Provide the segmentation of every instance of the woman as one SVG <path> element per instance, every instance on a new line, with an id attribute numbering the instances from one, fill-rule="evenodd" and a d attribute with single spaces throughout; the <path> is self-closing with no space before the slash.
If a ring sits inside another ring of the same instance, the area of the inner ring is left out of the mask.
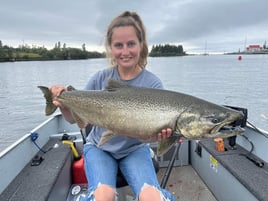
<path id="1" fill-rule="evenodd" d="M 85 168 L 89 187 L 89 192 L 87 200 L 115 201 L 116 191 L 116 178 L 118 166 L 131 188 L 136 198 L 141 201 L 153 201 L 176 200 L 168 191 L 160 187 L 151 159 L 149 146 L 136 139 L 123 136 L 117 136 L 113 138 L 100 147 L 96 147 L 105 129 L 94 126 L 87 138 L 87 142 L 84 147 Z M 152 73 L 145 69 L 147 63 L 148 49 L 146 40 L 145 29 L 139 16 L 134 12 L 125 11 L 112 21 L 109 26 L 107 31 L 105 44 L 108 58 L 110 58 L 113 67 L 105 69 L 96 73 L 89 81 L 86 86 L 86 90 L 101 90 L 105 88 L 109 79 L 111 78 L 131 85 L 152 88 L 163 88 L 162 81 Z M 53 86 L 50 88 L 55 99 L 53 103 L 61 108 L 61 111 L 66 120 L 73 124 L 74 120 L 69 109 L 60 105 L 56 99 L 66 88 L 59 86 Z M 158 135 L 159 141 L 171 135 L 172 129 L 168 128 L 163 130 Z"/>

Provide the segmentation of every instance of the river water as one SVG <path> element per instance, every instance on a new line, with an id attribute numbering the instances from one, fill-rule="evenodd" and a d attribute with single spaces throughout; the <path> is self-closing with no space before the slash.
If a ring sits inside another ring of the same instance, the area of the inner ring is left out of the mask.
<path id="1" fill-rule="evenodd" d="M 158 76 L 163 82 L 166 89 L 187 93 L 218 104 L 243 107 L 248 109 L 248 120 L 256 126 L 267 131 L 268 131 L 268 93 L 267 89 L 268 79 L 268 55 L 243 55 L 242 60 L 238 60 L 237 55 L 211 55 L 209 56 L 195 56 L 173 57 L 149 58 L 148 64 L 147 68 Z M 1 151 L 22 136 L 28 133 L 39 124 L 48 118 L 44 114 L 45 102 L 41 93 L 37 86 L 42 85 L 49 86 L 53 84 L 68 85 L 72 85 L 78 89 L 83 89 L 87 81 L 95 72 L 108 66 L 107 59 L 89 59 L 91 60 L 63 61 L 43 61 L 0 63 L 0 151 Z"/>

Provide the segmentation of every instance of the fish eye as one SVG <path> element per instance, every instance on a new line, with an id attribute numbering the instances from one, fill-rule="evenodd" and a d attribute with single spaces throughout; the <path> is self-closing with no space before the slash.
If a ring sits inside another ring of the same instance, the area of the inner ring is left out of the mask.
<path id="1" fill-rule="evenodd" d="M 209 121 L 214 124 L 216 124 L 220 123 L 223 119 L 220 117 L 216 115 L 209 115 L 204 117 Z"/>
<path id="2" fill-rule="evenodd" d="M 219 119 L 215 118 L 214 118 L 211 120 L 213 124 L 214 122 L 215 124 L 220 122 Z"/>

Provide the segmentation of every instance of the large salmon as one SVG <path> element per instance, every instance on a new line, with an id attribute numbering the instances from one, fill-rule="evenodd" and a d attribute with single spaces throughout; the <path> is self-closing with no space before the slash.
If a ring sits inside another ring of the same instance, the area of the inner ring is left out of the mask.
<path id="1" fill-rule="evenodd" d="M 79 127 L 82 128 L 90 124 L 105 128 L 107 129 L 99 143 L 99 147 L 115 135 L 125 135 L 131 137 L 140 139 L 141 141 L 150 142 L 157 141 L 157 135 L 162 129 L 171 128 L 174 136 L 179 135 L 189 139 L 213 138 L 220 137 L 227 137 L 239 134 L 244 130 L 238 126 L 229 126 L 235 121 L 244 117 L 241 112 L 228 108 L 197 98 L 193 96 L 172 91 L 157 89 L 136 87 L 123 84 L 114 80 L 109 80 L 106 90 L 83 91 L 78 90 L 65 91 L 56 99 L 71 110 Z M 53 104 L 52 95 L 47 87 L 39 86 L 43 93 L 46 99 L 46 115 L 50 115 L 56 110 L 56 106 Z M 165 146 L 160 146 L 162 150 L 157 150 L 160 155 L 166 147 L 171 145 L 169 141 L 174 141 L 174 137 L 160 143 L 163 144 L 169 143 Z"/>

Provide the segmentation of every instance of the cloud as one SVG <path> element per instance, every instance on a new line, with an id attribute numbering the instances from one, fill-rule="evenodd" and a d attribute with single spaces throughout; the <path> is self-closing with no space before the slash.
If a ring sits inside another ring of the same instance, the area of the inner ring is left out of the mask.
<path id="1" fill-rule="evenodd" d="M 244 42 L 246 35 L 251 37 L 256 36 L 256 38 L 265 38 L 265 35 L 262 36 L 263 30 L 267 24 L 268 15 L 266 9 L 268 5 L 265 1 L 266 6 L 260 3 L 252 4 L 252 1 L 206 1 L 190 1 L 182 5 L 178 5 L 177 9 L 172 10 L 162 21 L 162 28 L 152 36 L 153 43 L 158 41 L 164 43 L 174 42 L 181 43 L 185 42 L 204 43 L 205 39 L 209 43 L 217 43 L 219 44 L 227 42 L 231 42 L 235 38 L 237 43 Z"/>
<path id="2" fill-rule="evenodd" d="M 65 43 L 69 46 L 80 46 L 84 43 L 89 47 L 102 47 L 105 33 L 107 27 L 112 18 L 116 16 L 124 10 L 129 10 L 138 12 L 142 18 L 147 29 L 148 39 L 150 45 L 154 44 L 167 43 L 182 44 L 185 49 L 191 50 L 202 51 L 206 42 L 210 51 L 235 51 L 244 46 L 245 42 L 261 44 L 268 39 L 268 14 L 267 10 L 268 4 L 267 0 L 261 0 L 254 2 L 250 0 L 220 0 L 216 1 L 210 0 L 170 0 L 166 1 L 158 0 L 138 0 L 134 1 L 130 0 L 96 0 L 92 1 L 84 0 L 77 1 L 67 0 L 48 0 L 44 1 L 28 0 L 23 1 L 17 0 L 3 1 L 0 8 L 1 15 L 0 22 L 1 26 L 0 35 L 0 39 L 5 44 L 22 44 L 22 43 L 52 46 L 57 42 Z"/>

